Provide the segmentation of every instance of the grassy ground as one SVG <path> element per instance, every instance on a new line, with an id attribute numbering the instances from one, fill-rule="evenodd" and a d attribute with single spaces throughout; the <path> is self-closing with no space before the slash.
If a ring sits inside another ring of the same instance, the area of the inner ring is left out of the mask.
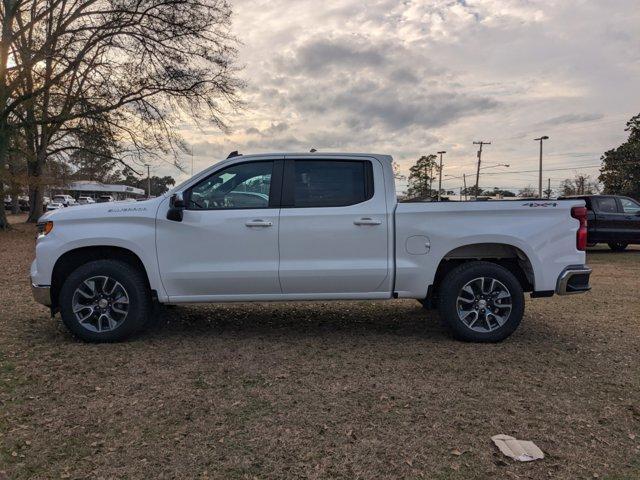
<path id="1" fill-rule="evenodd" d="M 640 479 L 640 249 L 621 254 L 600 250 L 589 253 L 594 291 L 584 296 L 528 300 L 525 318 L 518 332 L 499 345 L 462 344 L 447 338 L 434 314 L 425 313 L 416 301 L 286 304 L 255 304 L 179 307 L 164 313 L 155 329 L 123 344 L 87 345 L 74 340 L 61 325 L 31 299 L 26 277 L 33 254 L 33 227 L 18 224 L 13 232 L 0 233 L 0 466 L 10 478 L 405 478 L 461 479 L 492 478 Z M 520 465 L 501 456 L 489 439 L 499 432 L 534 441 L 547 454 L 543 461 Z"/>

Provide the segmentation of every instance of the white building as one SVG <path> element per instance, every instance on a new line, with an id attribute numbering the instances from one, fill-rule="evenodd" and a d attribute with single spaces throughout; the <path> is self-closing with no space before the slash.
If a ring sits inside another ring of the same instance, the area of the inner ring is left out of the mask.
<path id="1" fill-rule="evenodd" d="M 126 185 L 112 184 L 105 184 L 95 181 L 76 181 L 68 184 L 64 190 L 70 192 L 74 197 L 85 196 L 89 196 L 96 199 L 104 195 L 110 195 L 116 200 L 121 200 L 129 198 L 139 198 L 145 196 L 146 192 L 142 189 Z"/>

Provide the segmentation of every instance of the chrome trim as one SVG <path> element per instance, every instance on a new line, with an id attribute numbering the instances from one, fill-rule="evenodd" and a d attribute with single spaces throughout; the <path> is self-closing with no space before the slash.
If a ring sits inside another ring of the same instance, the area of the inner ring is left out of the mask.
<path id="1" fill-rule="evenodd" d="M 37 285 L 31 282 L 31 286 L 32 294 L 36 302 L 49 307 L 51 306 L 51 301 L 50 286 L 46 285 Z"/>
<path id="2" fill-rule="evenodd" d="M 567 286 L 570 280 L 573 276 L 578 275 L 584 274 L 591 275 L 592 269 L 586 266 L 570 266 L 565 269 L 560 275 L 558 279 L 557 284 L 556 293 L 559 295 L 565 295 L 583 293 L 590 290 L 592 288 L 589 286 L 583 290 L 573 291 L 567 291 Z"/>

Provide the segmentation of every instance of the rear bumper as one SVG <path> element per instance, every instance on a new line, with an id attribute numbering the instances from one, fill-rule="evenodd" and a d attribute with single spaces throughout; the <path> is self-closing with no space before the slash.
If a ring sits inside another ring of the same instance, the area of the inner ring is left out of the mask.
<path id="1" fill-rule="evenodd" d="M 558 278 L 557 282 L 556 291 L 557 295 L 562 295 L 582 293 L 589 291 L 591 288 L 589 280 L 592 269 L 585 265 L 579 265 L 566 267 Z"/>
<path id="2" fill-rule="evenodd" d="M 32 294 L 36 302 L 49 307 L 51 306 L 50 286 L 46 285 L 37 285 L 30 281 L 31 285 Z"/>

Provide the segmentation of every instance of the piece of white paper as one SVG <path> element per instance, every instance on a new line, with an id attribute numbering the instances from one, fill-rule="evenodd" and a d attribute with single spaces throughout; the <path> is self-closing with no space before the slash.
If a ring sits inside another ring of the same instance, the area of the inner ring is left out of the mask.
<path id="1" fill-rule="evenodd" d="M 518 461 L 524 462 L 536 460 L 544 458 L 544 453 L 531 441 L 518 440 L 513 437 L 502 434 L 491 437 L 494 443 L 504 455 Z"/>

